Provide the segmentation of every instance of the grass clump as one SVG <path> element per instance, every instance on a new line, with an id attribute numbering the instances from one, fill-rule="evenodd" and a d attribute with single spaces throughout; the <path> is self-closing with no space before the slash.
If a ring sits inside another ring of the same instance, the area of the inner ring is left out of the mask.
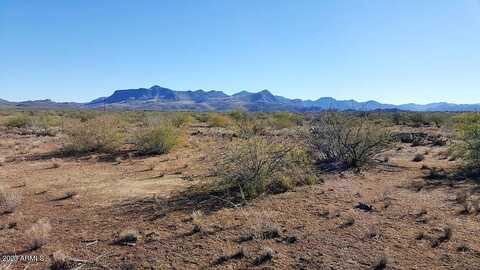
<path id="1" fill-rule="evenodd" d="M 27 246 L 29 250 L 36 250 L 42 247 L 46 244 L 47 244 L 51 229 L 52 229 L 48 219 L 39 219 L 26 233 L 26 235 L 29 242 L 28 242 Z"/>
<path id="2" fill-rule="evenodd" d="M 218 113 L 210 113 L 208 114 L 207 123 L 208 123 L 210 127 L 227 127 L 231 125 L 232 123 L 232 119 L 226 115 Z"/>
<path id="3" fill-rule="evenodd" d="M 121 122 L 114 116 L 105 115 L 83 122 L 74 122 L 67 128 L 66 133 L 67 135 L 66 142 L 62 150 L 66 154 L 79 154 L 93 152 L 111 153 L 117 151 L 123 144 L 123 140 L 124 138 L 121 127 Z"/>
<path id="4" fill-rule="evenodd" d="M 389 147 L 392 138 L 384 128 L 372 124 L 369 120 L 364 117 L 355 117 L 337 113 L 326 113 L 314 122 L 310 130 L 309 137 L 309 143 L 311 148 L 311 152 L 323 169 L 332 170 L 338 169 L 359 168 L 372 161 L 374 157 Z"/>
<path id="5" fill-rule="evenodd" d="M 191 216 L 193 226 L 192 233 L 198 233 L 202 231 L 203 226 L 205 219 L 205 218 L 204 214 L 200 211 L 196 210 L 198 211 L 194 211 Z"/>
<path id="6" fill-rule="evenodd" d="M 154 127 L 148 128 L 140 132 L 135 139 L 134 144 L 135 144 L 135 148 L 139 153 L 144 155 L 159 154 L 165 154 L 170 152 L 175 146 L 179 144 L 183 141 L 184 133 L 182 129 L 169 125 L 159 125 Z"/>
<path id="7" fill-rule="evenodd" d="M 13 213 L 20 205 L 22 201 L 22 197 L 20 193 L 13 191 L 8 191 L 1 188 L 0 189 L 0 215 L 3 211 L 3 213 Z"/>
<path id="8" fill-rule="evenodd" d="M 312 174 L 310 161 L 306 151 L 299 146 L 291 143 L 284 142 L 280 143 L 260 137 L 253 137 L 248 139 L 234 141 L 229 147 L 223 159 L 216 169 L 216 174 L 220 177 L 222 186 L 230 190 L 234 190 L 238 191 L 243 199 L 250 199 L 258 196 L 264 193 L 280 193 L 292 188 L 292 187 L 312 182 Z"/>
<path id="9" fill-rule="evenodd" d="M 118 237 L 114 242 L 115 244 L 122 245 L 134 245 L 140 238 L 140 233 L 136 230 L 131 229 L 127 230 L 121 231 Z"/>

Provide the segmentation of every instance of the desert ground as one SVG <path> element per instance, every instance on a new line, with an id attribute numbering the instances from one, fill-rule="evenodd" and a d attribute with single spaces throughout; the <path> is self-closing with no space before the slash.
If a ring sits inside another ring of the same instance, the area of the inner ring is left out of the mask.
<path id="1" fill-rule="evenodd" d="M 443 172 L 456 167 L 460 161 L 447 155 L 454 135 L 451 130 L 431 125 L 418 126 L 396 125 L 388 127 L 396 132 L 419 133 L 443 137 L 448 143 L 438 145 L 426 141 L 420 144 L 398 141 L 374 157 L 376 162 L 361 170 L 350 170 L 318 172 L 319 181 L 315 184 L 300 186 L 279 194 L 264 194 L 240 204 L 212 195 L 194 199 L 179 198 L 179 192 L 201 185 L 213 178 L 212 171 L 232 137 L 229 128 L 194 123 L 186 126 L 186 141 L 166 154 L 138 156 L 123 150 L 114 154 L 90 153 L 77 156 L 65 156 L 54 154 L 62 147 L 63 133 L 45 136 L 0 126 L 0 183 L 7 192 L 13 192 L 21 197 L 14 211 L 0 215 L 0 269 L 473 269 L 480 269 L 480 221 L 478 215 L 462 208 L 466 204 L 476 202 L 479 188 L 476 182 L 467 178 L 454 180 L 431 174 L 433 167 Z M 40 220 L 48 220 L 50 228 L 40 248 L 31 248 L 32 228 Z M 126 235 L 133 235 L 133 239 L 122 239 Z M 466 200 L 462 194 L 470 194 Z"/>

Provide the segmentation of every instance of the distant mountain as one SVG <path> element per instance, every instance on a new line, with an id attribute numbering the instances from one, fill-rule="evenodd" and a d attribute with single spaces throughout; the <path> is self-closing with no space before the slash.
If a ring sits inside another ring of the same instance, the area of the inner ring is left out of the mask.
<path id="1" fill-rule="evenodd" d="M 331 97 L 322 97 L 316 100 L 291 99 L 275 95 L 267 90 L 256 92 L 241 91 L 232 95 L 228 95 L 221 91 L 210 91 L 200 90 L 178 91 L 156 85 L 150 88 L 116 90 L 111 96 L 98 98 L 86 103 L 64 102 L 60 103 L 49 100 L 26 101 L 20 102 L 10 102 L 0 99 L 0 107 L 39 108 L 64 109 L 94 109 L 106 106 L 110 109 L 127 110 L 187 111 L 226 111 L 236 109 L 240 109 L 248 111 L 285 111 L 300 112 L 330 110 L 351 111 L 372 111 L 376 110 L 389 111 L 401 110 L 410 111 L 480 111 L 480 104 L 457 104 L 441 102 L 423 105 L 415 104 L 405 104 L 399 105 L 385 104 L 374 101 L 358 102 L 354 100 L 337 100 Z"/>
<path id="2" fill-rule="evenodd" d="M 7 101 L 5 101 L 7 100 L 0 99 L 0 105 L 8 105 L 11 103 Z"/>

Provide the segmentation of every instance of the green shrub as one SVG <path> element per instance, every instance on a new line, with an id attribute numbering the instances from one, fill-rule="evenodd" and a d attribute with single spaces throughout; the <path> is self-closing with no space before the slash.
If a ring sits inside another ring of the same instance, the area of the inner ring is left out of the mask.
<path id="1" fill-rule="evenodd" d="M 423 113 L 417 112 L 413 112 L 415 113 L 410 113 L 408 117 L 410 122 L 413 127 L 419 127 L 425 124 L 429 124 L 428 123 L 425 118 L 425 116 Z"/>
<path id="2" fill-rule="evenodd" d="M 6 127 L 11 128 L 20 128 L 27 127 L 29 124 L 30 126 L 31 121 L 30 117 L 23 113 L 17 113 L 7 118 L 4 124 Z"/>
<path id="3" fill-rule="evenodd" d="M 241 138 L 246 139 L 254 136 L 258 136 L 265 135 L 266 131 L 266 127 L 267 125 L 265 120 L 262 120 L 250 117 L 241 120 L 235 121 L 234 130 L 238 137 Z"/>
<path id="4" fill-rule="evenodd" d="M 247 119 L 248 118 L 248 114 L 246 112 L 237 109 L 237 110 L 230 111 L 228 114 L 232 119 L 238 122 L 239 121 L 243 121 Z"/>
<path id="5" fill-rule="evenodd" d="M 293 127 L 301 124 L 303 119 L 298 115 L 292 114 L 294 113 L 283 112 L 279 112 L 273 114 L 270 119 L 270 123 L 274 128 L 278 129 L 291 128 Z"/>
<path id="6" fill-rule="evenodd" d="M 385 129 L 374 124 L 364 117 L 354 117 L 339 113 L 325 113 L 313 123 L 309 135 L 309 141 L 311 152 L 322 167 L 329 170 L 339 169 L 358 168 L 372 161 L 373 157 L 380 153 L 390 145 L 391 137 Z"/>
<path id="7" fill-rule="evenodd" d="M 209 113 L 207 123 L 212 127 L 227 127 L 231 125 L 232 123 L 232 119 L 227 116 L 223 114 L 217 113 Z"/>
<path id="8" fill-rule="evenodd" d="M 137 136 L 134 143 L 135 145 L 135 149 L 141 154 L 164 154 L 169 152 L 177 145 L 182 142 L 184 135 L 184 131 L 176 127 L 169 125 L 159 125 L 140 132 Z"/>
<path id="9" fill-rule="evenodd" d="M 179 128 L 187 125 L 193 122 L 193 118 L 191 114 L 190 113 L 180 112 L 176 112 L 178 113 L 174 113 L 168 117 L 168 122 L 173 126 L 177 128 Z"/>
<path id="10" fill-rule="evenodd" d="M 116 118 L 109 115 L 105 115 L 83 122 L 75 121 L 68 126 L 65 131 L 67 136 L 65 145 L 62 150 L 65 154 L 78 154 L 90 152 L 98 152 L 109 153 L 117 151 L 124 143 L 124 138 L 120 121 Z"/>
<path id="11" fill-rule="evenodd" d="M 209 114 L 210 113 L 206 113 L 200 112 L 202 113 L 193 113 L 192 115 L 195 120 L 201 123 L 206 123 L 208 122 Z"/>
<path id="12" fill-rule="evenodd" d="M 216 168 L 216 174 L 221 178 L 221 185 L 229 190 L 235 190 L 239 192 L 244 200 L 256 197 L 264 193 L 274 193 L 283 192 L 295 186 L 310 183 L 312 183 L 312 174 L 310 160 L 303 148 L 284 142 L 273 142 L 261 137 L 253 137 L 246 140 L 238 140 L 231 143 L 224 158 Z"/>
<path id="13" fill-rule="evenodd" d="M 454 117 L 455 125 L 457 132 L 459 142 L 453 146 L 454 148 L 454 152 L 460 155 L 465 160 L 467 167 L 474 169 L 480 168 L 480 113 L 466 113 Z"/>

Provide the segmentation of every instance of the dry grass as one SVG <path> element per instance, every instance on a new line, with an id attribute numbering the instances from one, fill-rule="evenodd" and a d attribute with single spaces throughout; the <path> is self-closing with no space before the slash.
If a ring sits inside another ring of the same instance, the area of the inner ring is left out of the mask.
<path id="1" fill-rule="evenodd" d="M 309 134 L 309 142 L 312 153 L 325 170 L 342 170 L 350 168 L 359 168 L 373 161 L 374 157 L 390 146 L 391 140 L 391 136 L 387 130 L 367 119 L 363 117 L 354 117 L 339 113 L 325 113 L 313 124 Z"/>
<path id="2" fill-rule="evenodd" d="M 200 211 L 194 211 L 191 215 L 192 222 L 193 226 L 192 232 L 195 233 L 201 232 L 203 229 L 205 218 L 204 214 Z"/>
<path id="3" fill-rule="evenodd" d="M 15 211 L 21 203 L 22 201 L 22 196 L 20 193 L 13 191 L 8 191 L 4 189 L 0 188 L 0 210 L 1 210 L 5 213 L 11 213 L 15 212 Z"/>
<path id="4" fill-rule="evenodd" d="M 0 270 L 9 270 L 13 269 L 13 263 L 4 262 L 0 262 Z"/>
<path id="5" fill-rule="evenodd" d="M 52 228 L 48 219 L 39 219 L 27 232 L 26 230 L 26 234 L 28 241 L 27 248 L 30 250 L 36 250 L 48 243 L 50 232 Z"/>
<path id="6" fill-rule="evenodd" d="M 114 242 L 115 244 L 124 245 L 134 245 L 140 238 L 140 233 L 137 231 L 139 230 L 130 229 L 128 230 L 121 231 L 118 237 Z"/>
<path id="7" fill-rule="evenodd" d="M 61 251 L 57 251 L 53 253 L 51 257 L 50 270 L 62 270 L 69 269 L 70 265 L 70 260 L 68 256 L 66 255 Z"/>
<path id="8" fill-rule="evenodd" d="M 123 144 L 124 136 L 122 132 L 121 122 L 115 117 L 110 115 L 106 115 L 83 122 L 72 121 L 69 125 L 66 130 L 67 137 L 66 142 L 62 150 L 66 154 L 72 154 L 70 155 L 81 154 L 91 152 L 100 152 L 109 153 L 117 151 Z"/>

